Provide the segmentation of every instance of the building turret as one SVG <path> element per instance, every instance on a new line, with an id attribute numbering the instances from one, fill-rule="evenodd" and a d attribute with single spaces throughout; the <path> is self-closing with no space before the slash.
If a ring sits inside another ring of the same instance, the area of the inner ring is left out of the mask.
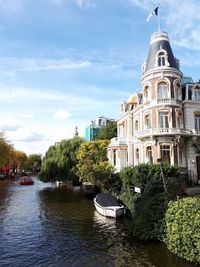
<path id="1" fill-rule="evenodd" d="M 179 68 L 179 60 L 175 58 L 172 51 L 167 33 L 162 31 L 160 31 L 152 34 L 151 38 L 149 51 L 147 59 L 142 68 L 142 81 L 146 79 L 150 74 L 160 72 L 158 73 L 162 73 L 165 71 L 169 72 L 174 71 L 172 72 L 176 73 L 176 78 L 181 78 L 182 74 Z"/>

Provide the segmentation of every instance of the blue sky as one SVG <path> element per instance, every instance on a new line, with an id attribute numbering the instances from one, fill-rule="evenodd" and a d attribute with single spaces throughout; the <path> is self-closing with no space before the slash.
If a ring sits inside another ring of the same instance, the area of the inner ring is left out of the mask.
<path id="1" fill-rule="evenodd" d="M 151 34 L 157 30 L 157 19 L 154 15 L 149 22 L 145 23 L 148 15 L 157 5 L 157 1 L 149 0 L 27 0 L 0 0 L 0 130 L 3 130 L 16 149 L 29 153 L 45 153 L 49 146 L 60 140 L 73 137 L 75 126 L 77 125 L 80 136 L 84 136 L 85 129 L 91 120 L 99 116 L 104 116 L 115 119 L 120 115 L 120 104 L 123 99 L 127 100 L 132 93 L 141 90 L 140 78 L 141 74 L 141 66 L 147 56 Z M 200 78 L 200 37 L 200 5 L 199 0 L 160 0 L 160 19 L 161 29 L 168 32 L 174 55 L 180 60 L 182 73 L 187 76 L 191 76 L 197 82 Z"/>

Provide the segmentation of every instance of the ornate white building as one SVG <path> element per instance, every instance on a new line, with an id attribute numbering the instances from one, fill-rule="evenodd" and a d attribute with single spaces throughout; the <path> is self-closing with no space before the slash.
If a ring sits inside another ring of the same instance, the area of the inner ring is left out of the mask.
<path id="1" fill-rule="evenodd" d="M 170 44 L 167 32 L 161 32 L 152 33 L 149 52 L 147 60 L 142 69 L 142 75 L 141 79 L 142 87 L 142 92 L 133 94 L 126 103 L 124 100 L 121 105 L 121 115 L 117 121 L 118 129 L 117 137 L 112 139 L 108 149 L 108 156 L 109 160 L 115 167 L 117 172 L 124 167 L 131 165 L 137 165 L 140 163 L 155 163 L 160 159 L 173 165 L 175 164 L 182 167 L 187 173 L 190 179 L 197 182 L 200 182 L 200 150 L 200 83 L 195 83 L 190 79 L 185 79 L 179 68 L 179 61 L 174 56 Z"/>

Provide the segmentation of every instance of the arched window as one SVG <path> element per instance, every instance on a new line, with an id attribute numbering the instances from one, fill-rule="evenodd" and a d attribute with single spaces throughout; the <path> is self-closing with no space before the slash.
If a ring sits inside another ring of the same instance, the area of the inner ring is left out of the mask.
<path id="1" fill-rule="evenodd" d="M 157 53 L 156 58 L 155 67 L 164 67 L 169 66 L 167 51 L 162 49 Z"/>
<path id="2" fill-rule="evenodd" d="M 139 163 L 139 149 L 138 147 L 135 151 L 135 162 L 137 166 Z"/>
<path id="3" fill-rule="evenodd" d="M 169 128 L 169 113 L 164 111 L 163 112 L 159 112 L 159 127 L 162 128 Z"/>
<path id="4" fill-rule="evenodd" d="M 162 162 L 166 162 L 170 164 L 171 160 L 170 153 L 170 145 L 160 145 L 160 155 Z"/>
<path id="5" fill-rule="evenodd" d="M 165 62 L 165 56 L 164 52 L 160 52 L 158 55 L 158 66 L 165 66 L 166 65 Z"/>
<path id="6" fill-rule="evenodd" d="M 136 120 L 135 123 L 135 132 L 138 132 L 139 127 L 138 122 L 138 120 Z"/>
<path id="7" fill-rule="evenodd" d="M 144 90 L 144 103 L 148 102 L 149 100 L 150 102 L 150 90 L 148 86 L 146 86 Z"/>
<path id="8" fill-rule="evenodd" d="M 157 98 L 160 99 L 167 98 L 168 96 L 168 87 L 166 83 L 162 82 L 160 83 L 159 83 L 158 87 L 158 91 Z"/>
<path id="9" fill-rule="evenodd" d="M 176 82 L 174 88 L 175 93 L 174 96 L 175 94 L 175 99 L 182 100 L 182 94 L 180 82 Z"/>
<path id="10" fill-rule="evenodd" d="M 148 162 L 151 163 L 153 162 L 152 153 L 152 147 L 151 146 L 147 146 L 146 149 L 146 157 Z"/>
<path id="11" fill-rule="evenodd" d="M 149 112 L 148 114 L 146 114 L 144 118 L 145 126 L 146 129 L 150 129 L 151 127 L 151 117 Z"/>

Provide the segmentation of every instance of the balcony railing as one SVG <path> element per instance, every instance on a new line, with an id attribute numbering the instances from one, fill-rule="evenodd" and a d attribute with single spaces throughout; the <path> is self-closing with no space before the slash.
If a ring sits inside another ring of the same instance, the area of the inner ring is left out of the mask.
<path id="1" fill-rule="evenodd" d="M 196 135 L 200 135 L 200 130 L 195 129 L 194 131 L 193 129 L 193 134 Z"/>
<path id="2" fill-rule="evenodd" d="M 126 142 L 125 138 L 115 137 L 111 139 L 111 142 L 109 146 L 126 146 L 127 144 L 127 140 Z"/>
<path id="3" fill-rule="evenodd" d="M 158 99 L 157 102 L 157 104 L 166 104 L 177 105 L 181 105 L 182 102 L 180 100 L 171 98 L 161 98 L 163 99 Z"/>
<path id="4" fill-rule="evenodd" d="M 137 132 L 137 138 L 144 138 L 142 137 L 157 135 L 155 136 L 164 135 L 177 135 L 177 134 L 186 136 L 194 134 L 193 133 L 193 132 L 187 129 L 173 128 L 159 128 L 155 129 L 148 129 L 143 131 Z"/>

